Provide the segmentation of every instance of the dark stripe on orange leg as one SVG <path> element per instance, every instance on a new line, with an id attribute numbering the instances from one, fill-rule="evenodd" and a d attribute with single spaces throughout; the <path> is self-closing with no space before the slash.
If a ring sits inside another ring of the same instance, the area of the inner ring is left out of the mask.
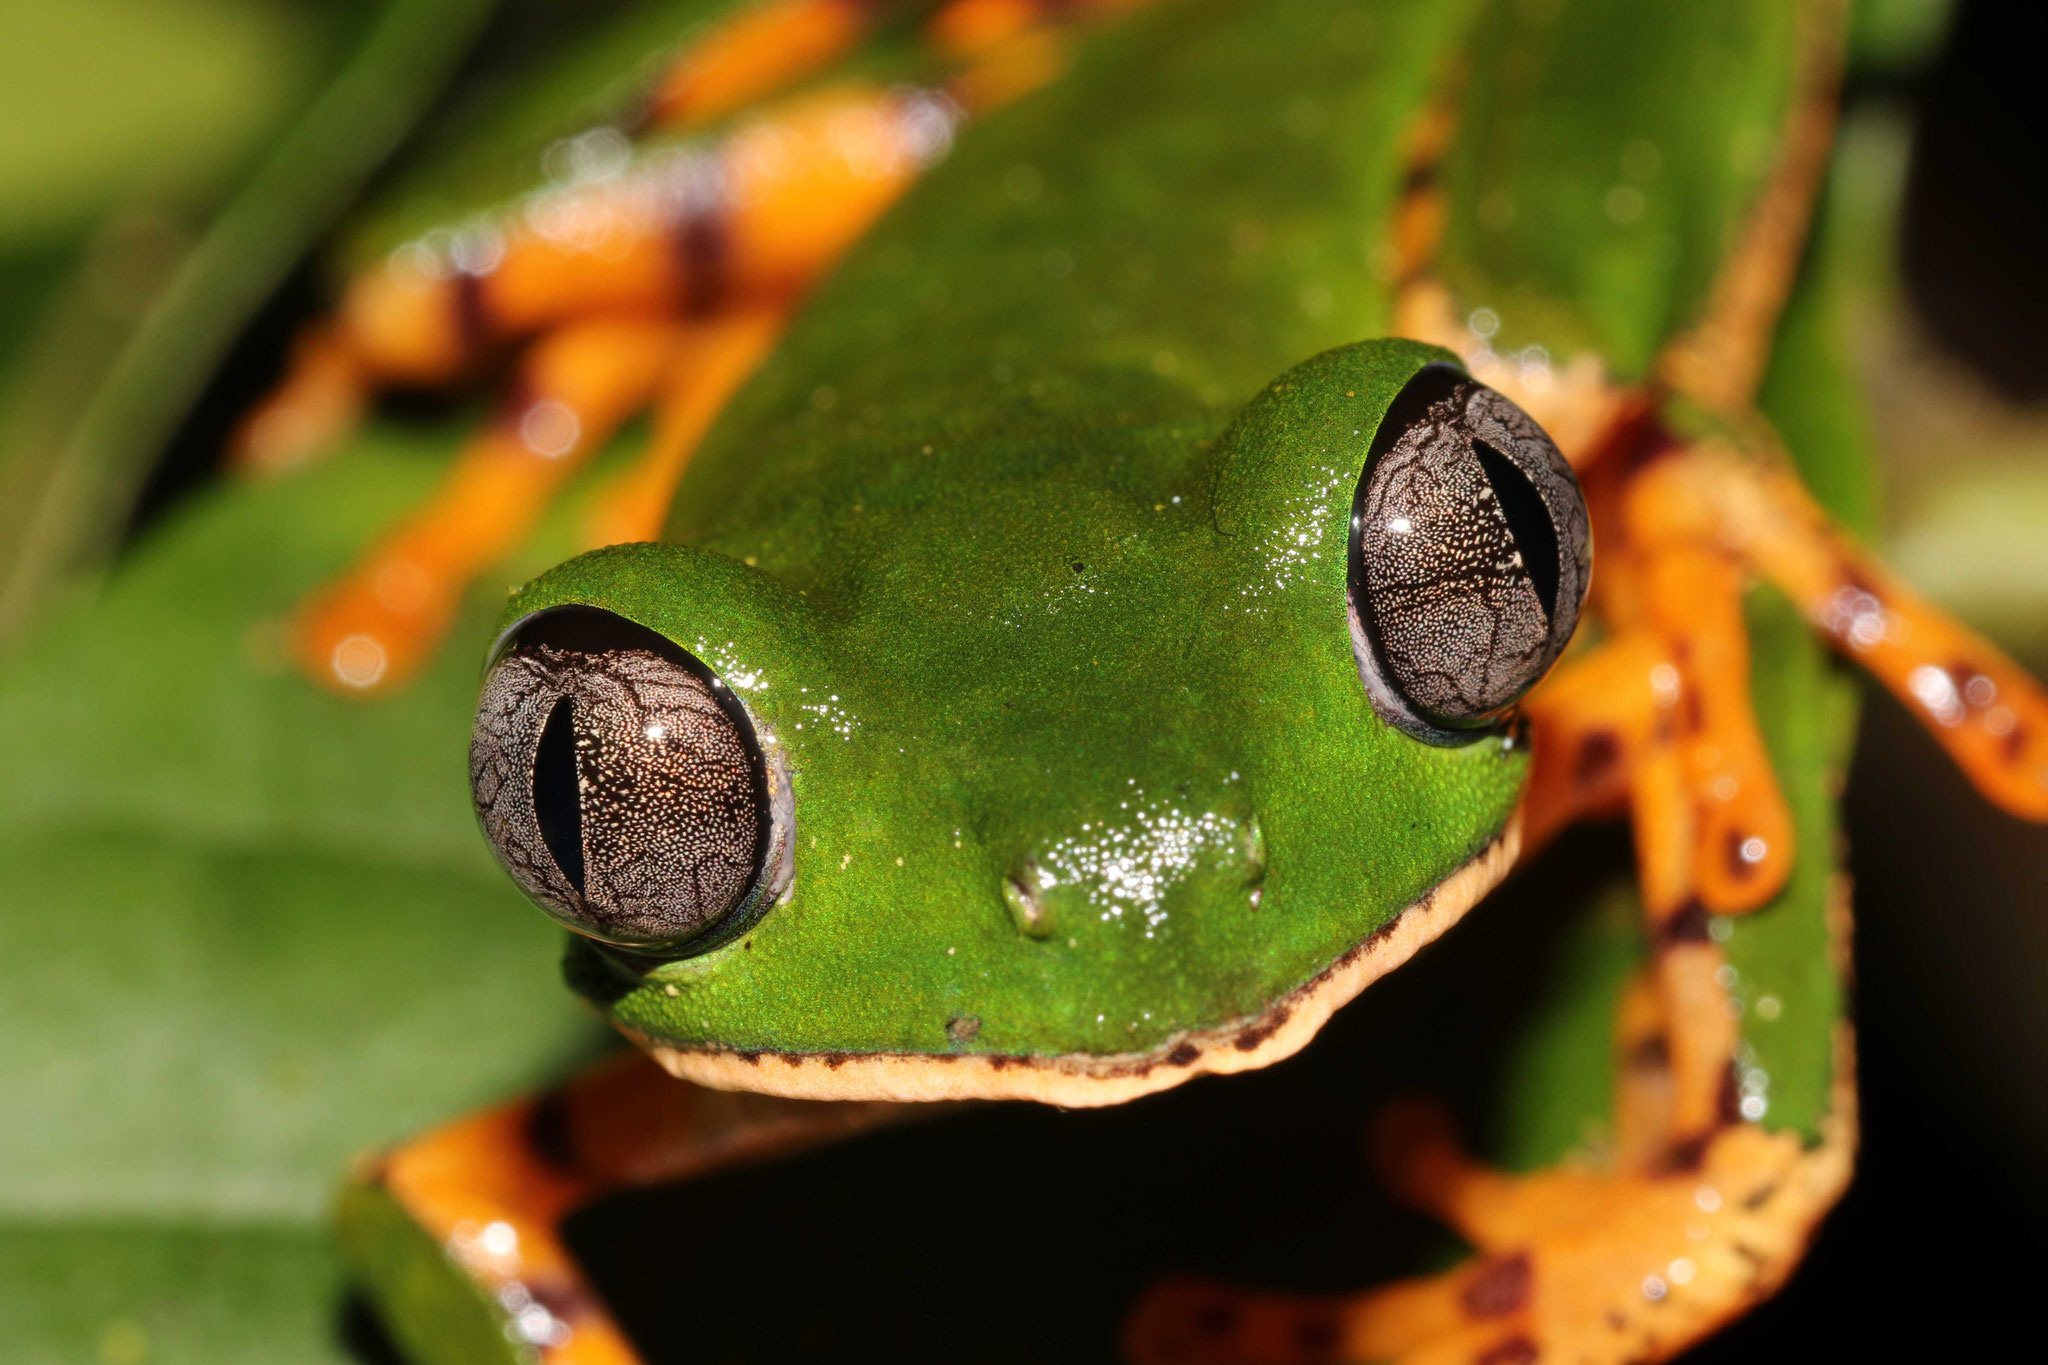
<path id="1" fill-rule="evenodd" d="M 691 206 L 676 228 L 676 249 L 683 282 L 682 310 L 686 316 L 700 318 L 712 313 L 728 295 L 731 248 L 728 225 L 723 204 L 708 203 Z"/>
<path id="2" fill-rule="evenodd" d="M 1460 1292 L 1461 1305 L 1467 1315 L 1476 1319 L 1498 1318 L 1521 1311 L 1527 1304 L 1530 1295 L 1532 1276 L 1531 1260 L 1524 1251 L 1479 1261 L 1473 1268 L 1470 1279 Z"/>
<path id="3" fill-rule="evenodd" d="M 1689 534 L 1702 543 L 1726 545 L 1793 599 L 1835 648 L 1871 673 L 1909 707 L 1986 797 L 2024 819 L 2048 820 L 2048 691 L 1994 646 L 1921 599 L 1836 526 L 1790 472 L 1718 447 L 1698 447 L 1681 459 L 1662 461 L 1642 476 L 1658 485 L 1645 493 L 1675 534 Z"/>
<path id="4" fill-rule="evenodd" d="M 1732 914 L 1761 906 L 1783 885 L 1792 867 L 1793 826 L 1750 707 L 1747 629 L 1740 604 L 1744 578 L 1735 562 L 1716 549 L 1646 543 L 1639 555 L 1643 607 L 1679 663 L 1681 744 L 1687 785 L 1699 820 L 1693 859 L 1697 894 L 1710 910 Z"/>
<path id="5" fill-rule="evenodd" d="M 1657 669 L 1668 666 L 1661 644 L 1645 632 L 1627 632 L 1563 663 L 1530 697 L 1526 710 L 1532 741 L 1532 772 L 1524 800 L 1525 820 L 1524 857 L 1532 853 L 1566 825 L 1618 806 L 1626 796 L 1629 760 L 1658 717 Z"/>

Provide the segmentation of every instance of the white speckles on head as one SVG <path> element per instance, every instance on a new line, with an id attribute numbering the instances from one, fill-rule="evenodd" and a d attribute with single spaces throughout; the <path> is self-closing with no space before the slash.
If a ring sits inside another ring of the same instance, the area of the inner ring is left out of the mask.
<path id="1" fill-rule="evenodd" d="M 1041 892 L 1062 885 L 1082 891 L 1088 907 L 1101 923 L 1127 923 L 1152 939 L 1170 918 L 1165 899 L 1172 888 L 1192 874 L 1204 859 L 1222 851 L 1242 847 L 1245 837 L 1241 821 L 1213 812 L 1192 813 L 1170 803 L 1155 800 L 1140 805 L 1125 823 L 1086 822 L 1077 834 L 1057 841 L 1038 858 L 1038 888 Z"/>
<path id="2" fill-rule="evenodd" d="M 1310 573 L 1313 566 L 1328 559 L 1341 560 L 1345 551 L 1342 539 L 1331 534 L 1331 519 L 1342 506 L 1349 485 L 1355 483 L 1356 475 L 1331 464 L 1316 471 L 1312 487 L 1290 495 L 1259 541 L 1256 554 L 1262 573 L 1239 586 L 1239 595 L 1252 601 L 1240 604 L 1242 610 L 1255 615 L 1265 609 L 1261 600 L 1285 591 Z"/>

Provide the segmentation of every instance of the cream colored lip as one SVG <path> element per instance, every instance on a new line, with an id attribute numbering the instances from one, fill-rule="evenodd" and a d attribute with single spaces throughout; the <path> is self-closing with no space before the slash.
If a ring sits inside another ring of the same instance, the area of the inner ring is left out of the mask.
<path id="1" fill-rule="evenodd" d="M 806 1099 L 925 1102 L 970 1099 L 1025 1099 L 1066 1107 L 1105 1107 L 1177 1085 L 1195 1076 L 1256 1069 L 1284 1059 L 1305 1046 L 1335 1011 L 1447 930 L 1504 877 L 1519 852 L 1521 827 L 1519 810 L 1496 838 L 1449 877 L 1311 979 L 1248 1019 L 1180 1034 L 1143 1053 L 1034 1056 L 955 1054 L 821 1054 L 685 1049 L 634 1039 L 670 1073 L 702 1086 Z"/>

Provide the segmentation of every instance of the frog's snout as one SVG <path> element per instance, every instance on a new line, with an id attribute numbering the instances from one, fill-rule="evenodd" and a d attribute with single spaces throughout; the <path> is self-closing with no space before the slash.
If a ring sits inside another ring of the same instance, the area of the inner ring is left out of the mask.
<path id="1" fill-rule="evenodd" d="M 1017 931 L 1035 940 L 1073 934 L 1083 927 L 1121 927 L 1151 940 L 1175 920 L 1230 906 L 1258 908 L 1267 872 L 1264 837 L 1256 813 L 1232 810 L 1233 802 L 1204 803 L 1178 796 L 1151 802 L 1133 784 L 1135 800 L 1120 800 L 1115 818 L 1082 819 L 1070 830 L 1042 841 L 1032 852 L 1016 860 L 1000 881 L 998 893 Z"/>

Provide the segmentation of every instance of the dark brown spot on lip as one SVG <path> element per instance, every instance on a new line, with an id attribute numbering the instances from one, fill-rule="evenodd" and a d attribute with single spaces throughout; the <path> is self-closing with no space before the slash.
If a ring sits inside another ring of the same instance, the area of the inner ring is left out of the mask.
<path id="1" fill-rule="evenodd" d="M 803 1055 L 794 1053 L 780 1053 L 775 1055 L 788 1066 L 794 1069 L 800 1068 L 806 1060 Z"/>
<path id="2" fill-rule="evenodd" d="M 834 1052 L 828 1054 L 824 1054 L 822 1059 L 829 1070 L 837 1070 L 847 1063 L 851 1058 L 850 1054 L 843 1052 Z"/>
<path id="3" fill-rule="evenodd" d="M 1375 928 L 1363 943 L 1348 951 L 1339 961 L 1347 964 L 1365 951 L 1389 938 L 1407 912 L 1403 911 Z M 1426 910 L 1434 893 L 1430 892 L 1409 909 Z"/>
<path id="4" fill-rule="evenodd" d="M 1632 1069 L 1655 1070 L 1666 1070 L 1670 1064 L 1670 1051 L 1667 1038 L 1660 1033 L 1641 1039 L 1629 1049 L 1627 1063 Z"/>
<path id="5" fill-rule="evenodd" d="M 1474 1365 L 1531 1365 L 1540 1359 L 1540 1350 L 1533 1340 L 1524 1334 L 1503 1340 L 1474 1357 Z"/>
<path id="6" fill-rule="evenodd" d="M 1580 742 L 1574 758 L 1573 781 L 1579 787 L 1590 787 L 1602 781 L 1621 760 L 1621 744 L 1617 735 L 1609 730 L 1602 729 L 1588 732 Z"/>
<path id="7" fill-rule="evenodd" d="M 2002 739 L 2001 756 L 2007 764 L 2016 766 L 2023 757 L 2026 743 L 2026 728 L 2015 722 Z"/>
<path id="8" fill-rule="evenodd" d="M 759 1051 L 736 1050 L 733 1055 L 749 1065 L 758 1065 L 762 1055 Z"/>
<path id="9" fill-rule="evenodd" d="M 1241 1031 L 1233 1041 L 1237 1051 L 1252 1052 L 1289 1020 L 1291 1012 L 1285 1005 L 1275 1005 L 1261 1020 Z"/>
<path id="10" fill-rule="evenodd" d="M 1184 1067 L 1190 1065 L 1200 1057 L 1200 1050 L 1194 1043 L 1184 1041 L 1173 1048 L 1164 1059 L 1168 1065 Z"/>
<path id="11" fill-rule="evenodd" d="M 999 1072 L 1008 1068 L 1015 1059 L 1008 1056 L 997 1054 L 987 1055 L 986 1060 L 991 1069 Z"/>
<path id="12" fill-rule="evenodd" d="M 1480 1264 L 1460 1293 L 1460 1306 L 1469 1317 L 1480 1320 L 1504 1316 L 1518 1311 L 1528 1303 L 1533 1279 L 1533 1265 L 1527 1253 L 1521 1252 L 1490 1258 Z"/>

